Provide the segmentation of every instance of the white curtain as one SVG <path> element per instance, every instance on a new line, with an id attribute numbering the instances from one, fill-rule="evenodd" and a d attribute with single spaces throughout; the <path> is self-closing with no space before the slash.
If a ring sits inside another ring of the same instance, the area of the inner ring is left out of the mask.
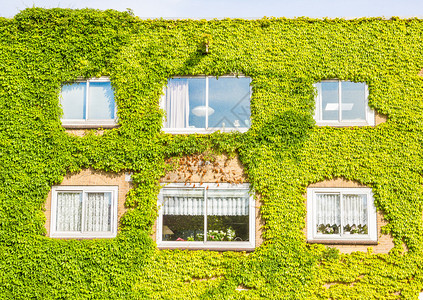
<path id="1" fill-rule="evenodd" d="M 204 200 L 202 196 L 201 198 L 195 197 L 180 197 L 176 196 L 174 197 L 168 197 L 164 198 L 163 214 L 166 215 L 204 215 Z"/>
<path id="2" fill-rule="evenodd" d="M 248 191 L 236 190 L 209 190 L 207 200 L 207 215 L 232 216 L 242 216 L 249 215 L 249 198 Z M 171 189 L 163 191 L 163 215 L 204 215 L 204 198 L 202 190 L 169 190 Z"/>
<path id="3" fill-rule="evenodd" d="M 321 224 L 325 225 L 329 224 L 330 226 L 335 225 L 339 226 L 341 224 L 340 203 L 340 194 L 322 194 L 318 193 L 320 194 L 316 194 L 316 218 L 317 226 L 321 225 Z"/>
<path id="4" fill-rule="evenodd" d="M 187 128 L 189 125 L 189 90 L 187 81 L 173 80 L 169 80 L 167 88 L 165 94 L 161 99 L 161 108 L 167 112 L 167 117 L 164 123 L 164 128 Z"/>
<path id="5" fill-rule="evenodd" d="M 354 225 L 358 226 L 359 225 L 367 225 L 367 195 L 360 195 L 354 194 L 352 195 L 343 195 L 343 221 L 342 219 L 343 226 L 347 225 L 351 226 Z"/>
<path id="6" fill-rule="evenodd" d="M 209 196 L 207 203 L 207 215 L 230 216 L 242 216 L 249 215 L 249 198 L 241 197 L 216 197 L 210 198 Z"/>
<path id="7" fill-rule="evenodd" d="M 84 215 L 85 222 L 84 231 L 93 232 L 105 232 L 111 230 L 111 193 L 87 193 L 87 197 L 84 204 L 85 216 Z"/>
<path id="8" fill-rule="evenodd" d="M 81 227 L 82 205 L 82 193 L 78 192 L 57 192 L 57 204 L 56 227 L 56 231 L 81 231 Z"/>

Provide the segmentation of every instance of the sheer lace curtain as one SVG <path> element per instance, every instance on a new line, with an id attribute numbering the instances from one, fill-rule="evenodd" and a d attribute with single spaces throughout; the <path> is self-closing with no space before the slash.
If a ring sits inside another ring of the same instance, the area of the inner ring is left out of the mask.
<path id="1" fill-rule="evenodd" d="M 321 224 L 325 225 L 329 224 L 331 226 L 335 225 L 340 227 L 341 223 L 340 194 L 316 194 L 316 218 L 317 226 L 321 225 Z"/>
<path id="2" fill-rule="evenodd" d="M 174 195 L 176 196 L 170 196 L 164 197 L 163 214 L 166 215 L 204 215 L 204 197 L 198 197 L 180 196 Z"/>
<path id="3" fill-rule="evenodd" d="M 85 202 L 85 231 L 92 232 L 106 232 L 111 230 L 111 193 L 87 193 L 87 198 Z"/>
<path id="4" fill-rule="evenodd" d="M 207 201 L 207 215 L 230 216 L 242 216 L 249 215 L 249 197 L 248 192 L 241 191 L 230 191 L 220 192 L 209 191 Z M 177 191 L 172 192 L 166 192 L 163 198 L 164 202 L 163 207 L 163 215 L 204 215 L 204 197 L 197 194 L 187 195 L 189 194 L 184 195 Z"/>
<path id="5" fill-rule="evenodd" d="M 165 94 L 161 100 L 161 108 L 167 112 L 167 117 L 163 127 L 167 128 L 185 128 L 189 127 L 189 95 L 188 82 L 178 81 L 169 81 Z"/>
<path id="6" fill-rule="evenodd" d="M 366 195 L 358 195 L 351 194 L 347 195 L 343 195 L 343 225 L 350 225 L 348 226 L 357 225 L 355 226 L 362 225 L 367 225 L 367 199 Z"/>
<path id="7" fill-rule="evenodd" d="M 106 232 L 111 231 L 111 193 L 87 193 L 84 195 L 80 192 L 59 192 L 57 195 L 57 209 L 56 230 L 60 232 Z M 84 211 L 84 224 L 82 222 L 83 209 Z"/>
<path id="8" fill-rule="evenodd" d="M 367 225 L 368 214 L 367 209 L 367 196 L 358 194 L 346 194 L 341 196 L 340 194 L 326 194 L 320 193 L 316 195 L 316 225 L 318 226 L 322 224 L 325 225 L 329 224 L 330 226 L 334 225 L 338 226 L 355 225 Z M 341 197 L 342 199 L 342 213 L 341 210 Z"/>
<path id="9" fill-rule="evenodd" d="M 248 191 L 242 190 L 208 190 L 207 207 L 207 215 L 224 216 L 249 216 L 249 196 Z"/>
<path id="10" fill-rule="evenodd" d="M 56 230 L 61 232 L 70 231 L 81 231 L 82 199 L 82 193 L 68 192 L 58 192 L 57 195 L 57 199 Z"/>

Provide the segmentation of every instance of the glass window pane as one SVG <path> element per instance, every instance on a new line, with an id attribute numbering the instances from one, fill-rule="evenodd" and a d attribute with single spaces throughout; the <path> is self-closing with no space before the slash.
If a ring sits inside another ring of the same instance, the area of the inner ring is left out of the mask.
<path id="1" fill-rule="evenodd" d="M 321 82 L 321 104 L 322 120 L 338 120 L 338 114 L 339 116 L 338 107 L 338 88 L 339 82 Z"/>
<path id="2" fill-rule="evenodd" d="M 344 234 L 368 234 L 368 225 L 367 202 L 367 194 L 350 194 L 348 195 L 343 195 L 343 219 L 342 221 Z"/>
<path id="3" fill-rule="evenodd" d="M 89 82 L 89 108 L 88 119 L 99 120 L 114 119 L 115 111 L 115 104 L 113 90 L 110 82 Z"/>
<path id="4" fill-rule="evenodd" d="M 86 115 L 85 116 L 86 94 L 86 83 L 72 83 L 74 84 L 69 84 L 62 86 L 60 102 L 63 110 L 63 114 L 62 119 L 85 119 Z"/>
<path id="5" fill-rule="evenodd" d="M 249 195 L 248 190 L 217 190 L 209 189 L 207 199 L 207 241 L 249 241 Z"/>
<path id="6" fill-rule="evenodd" d="M 340 194 L 331 194 L 318 193 L 316 196 L 316 228 L 318 234 L 340 234 L 341 219 L 340 198 Z"/>
<path id="7" fill-rule="evenodd" d="M 82 202 L 82 192 L 58 192 L 57 195 L 56 225 L 56 231 L 66 231 L 68 232 L 81 231 Z"/>
<path id="8" fill-rule="evenodd" d="M 209 117 L 209 128 L 227 128 L 250 127 L 250 78 L 232 78 L 222 77 L 218 79 L 210 77 L 209 80 L 209 105 L 212 109 L 212 113 Z"/>
<path id="9" fill-rule="evenodd" d="M 342 97 L 341 101 L 342 109 L 342 120 L 366 120 L 366 114 L 365 109 L 366 105 L 365 100 L 365 83 L 359 83 L 346 81 L 341 83 L 341 89 Z"/>
<path id="10" fill-rule="evenodd" d="M 205 128 L 206 104 L 206 78 L 190 78 L 187 79 L 189 90 L 189 110 L 188 108 L 189 114 L 189 128 Z M 208 111 L 209 116 L 212 111 Z"/>
<path id="11" fill-rule="evenodd" d="M 84 231 L 91 232 L 106 232 L 111 231 L 111 220 L 112 198 L 112 192 L 103 192 L 101 193 L 88 193 L 84 203 L 85 214 L 84 219 L 85 217 Z"/>
<path id="12" fill-rule="evenodd" d="M 197 189 L 187 188 L 185 189 L 162 189 L 163 201 L 163 216 L 162 239 L 164 241 L 204 241 L 204 189 Z"/>

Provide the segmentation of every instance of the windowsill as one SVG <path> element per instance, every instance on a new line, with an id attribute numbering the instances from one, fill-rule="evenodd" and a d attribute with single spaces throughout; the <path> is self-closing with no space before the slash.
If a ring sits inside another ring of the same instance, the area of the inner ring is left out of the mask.
<path id="1" fill-rule="evenodd" d="M 165 245 L 161 244 L 157 245 L 157 248 L 161 250 L 198 250 L 219 251 L 240 251 L 253 252 L 256 248 L 250 244 L 247 245 L 246 246 L 244 242 L 243 245 L 241 245 L 227 246 L 227 244 L 223 246 L 213 245 L 186 245 L 188 244 L 182 245 Z"/>
<path id="2" fill-rule="evenodd" d="M 83 240 L 90 239 L 108 239 L 115 238 L 117 234 L 115 233 L 106 234 L 102 235 L 84 235 L 84 236 L 73 234 L 62 234 L 52 233 L 50 236 L 50 238 L 61 239 L 85 239 Z"/>
<path id="3" fill-rule="evenodd" d="M 116 128 L 120 126 L 113 120 L 109 121 L 70 121 L 62 120 L 62 125 L 64 128 L 71 129 L 96 129 L 100 128 L 107 129 Z"/>
<path id="4" fill-rule="evenodd" d="M 322 244 L 341 245 L 378 245 L 378 241 L 370 240 L 361 240 L 341 239 L 337 240 L 321 239 L 314 239 L 312 240 L 307 240 L 307 243 L 312 244 Z"/>
<path id="5" fill-rule="evenodd" d="M 316 121 L 316 125 L 320 127 L 322 126 L 337 127 L 360 127 L 369 126 L 374 127 L 375 125 L 375 123 L 363 122 L 341 122 L 343 123 L 337 122 L 328 122 Z"/>
<path id="6" fill-rule="evenodd" d="M 250 128 L 246 128 L 242 127 L 244 128 L 212 128 L 208 129 L 202 128 L 162 128 L 163 132 L 171 134 L 210 134 L 219 131 L 222 133 L 226 133 L 237 132 L 243 133 L 247 132 Z"/>

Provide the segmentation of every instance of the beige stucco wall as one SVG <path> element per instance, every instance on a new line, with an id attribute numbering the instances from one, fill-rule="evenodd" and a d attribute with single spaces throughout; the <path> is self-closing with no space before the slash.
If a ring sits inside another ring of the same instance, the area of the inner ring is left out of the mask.
<path id="1" fill-rule="evenodd" d="M 373 253 L 388 253 L 394 246 L 391 235 L 385 235 L 381 233 L 381 227 L 387 224 L 387 222 L 383 217 L 383 213 L 377 210 L 377 221 L 378 241 L 378 245 L 358 245 L 348 244 L 338 245 L 329 243 L 325 245 L 339 249 L 341 253 L 350 253 L 356 251 L 361 251 L 366 252 L 368 247 L 373 247 Z M 311 188 L 361 188 L 366 186 L 354 181 L 349 181 L 342 178 L 337 178 L 335 179 L 322 181 L 317 183 L 310 184 L 308 187 Z M 307 236 L 307 226 L 304 230 L 305 235 Z M 307 194 L 304 195 L 306 203 L 307 201 Z M 307 225 L 307 219 L 306 222 Z"/>
<path id="2" fill-rule="evenodd" d="M 174 162 L 176 166 L 175 170 L 169 172 L 161 179 L 161 183 L 225 183 L 243 183 L 248 182 L 244 172 L 244 168 L 238 157 L 229 158 L 227 155 L 217 155 L 199 154 L 181 158 L 178 162 Z M 255 194 L 255 210 L 256 216 L 255 225 L 255 237 L 256 247 L 260 246 L 263 242 L 262 235 L 262 228 L 264 223 L 260 216 L 260 208 L 261 204 L 259 195 Z M 156 223 L 153 228 L 156 229 Z"/>
<path id="3" fill-rule="evenodd" d="M 68 174 L 60 184 L 57 184 L 57 186 L 118 186 L 118 221 L 125 212 L 125 208 L 124 204 L 126 195 L 132 187 L 132 183 L 125 179 L 125 172 L 117 173 L 113 173 L 101 171 L 97 171 L 90 169 L 85 169 L 80 172 Z M 51 210 L 51 190 L 47 197 L 45 204 L 45 212 L 46 220 L 45 227 L 47 231 L 47 236 L 50 236 Z"/>
<path id="4" fill-rule="evenodd" d="M 375 114 L 375 124 L 376 126 L 387 121 L 387 116 L 381 114 L 376 111 Z"/>
<path id="5" fill-rule="evenodd" d="M 95 135 L 103 135 L 106 130 L 104 129 L 66 129 L 66 133 L 70 135 L 81 137 L 83 137 L 89 133 L 93 131 Z"/>

